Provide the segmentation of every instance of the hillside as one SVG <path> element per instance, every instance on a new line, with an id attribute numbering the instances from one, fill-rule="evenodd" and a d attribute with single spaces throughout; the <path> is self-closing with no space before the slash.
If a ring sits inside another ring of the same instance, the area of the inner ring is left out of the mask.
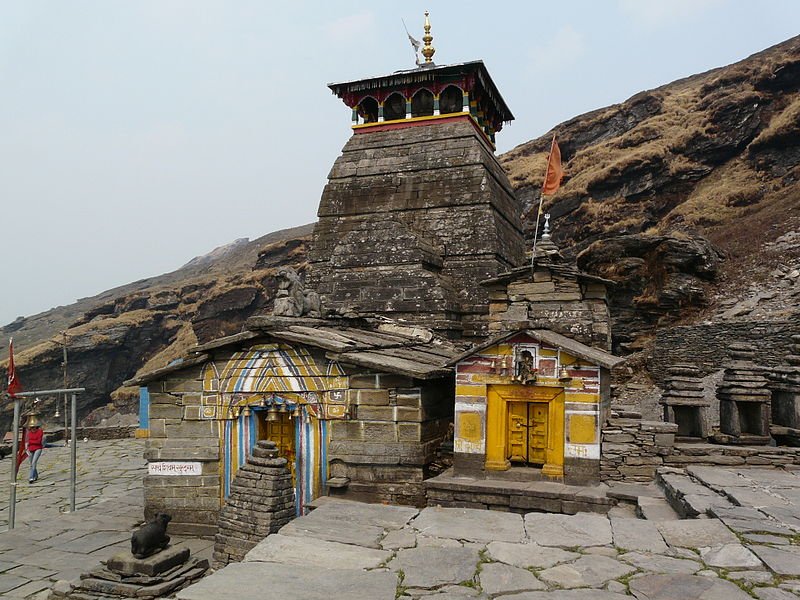
<path id="1" fill-rule="evenodd" d="M 797 315 L 800 298 L 800 43 L 799 36 L 739 62 L 638 94 L 625 102 L 576 117 L 555 127 L 567 175 L 560 192 L 544 200 L 545 210 L 551 213 L 555 242 L 576 258 L 583 269 L 618 282 L 611 297 L 615 352 L 628 353 L 647 346 L 656 327 L 702 319 L 787 318 Z M 246 318 L 271 306 L 277 266 L 290 263 L 302 271 L 311 225 L 273 233 L 251 242 L 240 240 L 196 259 L 172 273 L 140 281 L 0 327 L 0 338 L 14 334 L 22 379 L 28 389 L 60 385 L 60 331 L 67 330 L 70 353 L 70 383 L 91 390 L 81 399 L 81 415 L 113 398 L 122 403 L 136 392 L 118 387 L 137 372 L 166 364 L 195 343 L 238 331 Z M 532 236 L 539 191 L 552 132 L 518 147 L 500 157 L 522 202 L 528 237 Z M 0 412 L 0 431 L 9 417 Z"/>
<path id="2" fill-rule="evenodd" d="M 61 386 L 62 360 L 61 331 L 66 331 L 68 348 L 68 385 L 86 387 L 88 392 L 79 397 L 79 414 L 83 417 L 92 409 L 105 404 L 111 399 L 126 405 L 139 391 L 120 387 L 122 382 L 140 370 L 163 365 L 183 354 L 187 348 L 222 335 L 238 332 L 245 318 L 269 308 L 276 287 L 275 274 L 281 265 L 290 264 L 302 272 L 305 265 L 305 247 L 314 226 L 307 225 L 268 234 L 252 241 L 238 240 L 195 259 L 173 272 L 131 283 L 74 303 L 16 321 L 0 329 L 0 337 L 14 336 L 15 358 L 26 389 L 46 389 Z M 0 432 L 10 420 L 9 406 L 0 413 Z M 46 402 L 45 414 L 50 412 L 50 401 Z M 4 346 L 2 359 L 8 350 Z"/>
<path id="3" fill-rule="evenodd" d="M 500 157 L 524 205 L 529 236 L 532 230 L 546 158 L 553 132 L 557 134 L 566 173 L 562 187 L 553 197 L 544 199 L 544 210 L 551 213 L 555 240 L 574 255 L 583 269 L 619 282 L 612 298 L 616 351 L 641 347 L 658 324 L 713 317 L 721 304 L 751 303 L 763 286 L 785 291 L 764 312 L 796 313 L 799 299 L 792 281 L 773 286 L 800 267 L 800 248 L 794 236 L 800 229 L 800 37 L 796 37 L 735 64 L 683 79 L 639 94 L 622 103 L 576 117 L 543 136 L 516 148 Z"/>

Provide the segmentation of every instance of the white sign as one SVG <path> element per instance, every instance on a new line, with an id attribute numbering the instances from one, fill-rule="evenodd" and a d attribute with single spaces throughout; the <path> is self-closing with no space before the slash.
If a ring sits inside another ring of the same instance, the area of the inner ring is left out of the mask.
<path id="1" fill-rule="evenodd" d="M 170 462 L 150 462 L 148 465 L 148 475 L 171 476 L 202 475 L 202 463 L 198 462 L 182 462 L 172 461 Z"/>

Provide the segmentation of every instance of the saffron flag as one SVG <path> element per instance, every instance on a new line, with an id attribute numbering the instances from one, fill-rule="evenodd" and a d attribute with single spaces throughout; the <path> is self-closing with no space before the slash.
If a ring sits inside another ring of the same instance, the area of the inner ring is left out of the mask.
<path id="1" fill-rule="evenodd" d="M 9 354 L 8 371 L 7 392 L 11 398 L 15 398 L 16 394 L 22 391 L 22 386 L 17 376 L 15 366 L 13 352 L 13 338 L 9 340 Z"/>
<path id="2" fill-rule="evenodd" d="M 552 142 L 542 189 L 542 195 L 553 195 L 559 188 L 564 174 L 561 163 L 561 155 L 559 147 L 556 140 L 556 136 L 554 134 Z"/>

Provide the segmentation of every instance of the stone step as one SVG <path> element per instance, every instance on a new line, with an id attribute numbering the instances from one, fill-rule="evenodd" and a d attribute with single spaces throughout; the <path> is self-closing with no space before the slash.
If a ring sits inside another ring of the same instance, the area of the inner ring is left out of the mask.
<path id="1" fill-rule="evenodd" d="M 684 518 L 706 518 L 709 510 L 712 506 L 726 507 L 732 506 L 729 500 L 703 484 L 697 482 L 686 474 L 658 472 L 656 476 L 656 483 L 664 492 L 665 498 L 676 512 Z"/>
<path id="2" fill-rule="evenodd" d="M 664 521 L 679 520 L 680 516 L 664 498 L 643 497 L 638 498 L 636 509 L 636 513 L 639 518 L 654 521 Z"/>

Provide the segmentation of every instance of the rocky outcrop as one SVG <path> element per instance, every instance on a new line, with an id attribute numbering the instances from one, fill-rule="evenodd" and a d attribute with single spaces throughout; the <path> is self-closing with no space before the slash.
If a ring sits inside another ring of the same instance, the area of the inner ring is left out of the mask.
<path id="1" fill-rule="evenodd" d="M 577 256 L 578 267 L 582 270 L 611 280 L 617 283 L 609 291 L 614 350 L 620 353 L 634 349 L 661 324 L 687 317 L 691 310 L 704 306 L 708 300 L 708 290 L 718 270 L 721 256 L 703 236 L 672 233 L 665 235 L 653 235 L 635 234 L 611 237 L 595 242 Z"/>

